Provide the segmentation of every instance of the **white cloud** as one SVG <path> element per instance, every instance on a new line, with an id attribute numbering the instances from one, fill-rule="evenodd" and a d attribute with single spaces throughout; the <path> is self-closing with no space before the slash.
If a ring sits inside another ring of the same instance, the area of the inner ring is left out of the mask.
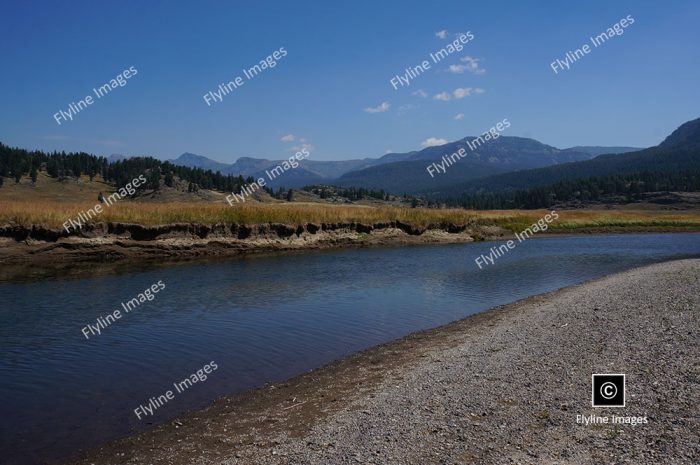
<path id="1" fill-rule="evenodd" d="M 382 102 L 379 106 L 375 107 L 368 107 L 364 109 L 365 112 L 372 113 L 380 113 L 388 111 L 390 107 L 390 103 L 385 101 L 386 102 Z"/>
<path id="2" fill-rule="evenodd" d="M 388 149 L 383 153 L 385 154 L 394 153 L 392 149 Z"/>
<path id="3" fill-rule="evenodd" d="M 457 99 L 461 99 L 471 95 L 474 89 L 467 87 L 463 88 L 458 88 L 453 91 L 454 98 Z"/>
<path id="4" fill-rule="evenodd" d="M 484 89 L 476 88 L 464 87 L 466 88 L 458 88 L 453 91 L 453 95 L 455 99 L 461 99 L 469 96 L 473 94 L 480 94 L 484 93 Z"/>
<path id="5" fill-rule="evenodd" d="M 398 113 L 399 115 L 403 115 L 407 113 L 408 111 L 416 109 L 420 107 L 419 105 L 411 104 L 405 104 L 398 107 Z"/>
<path id="6" fill-rule="evenodd" d="M 427 147 L 443 145 L 449 143 L 446 139 L 431 137 L 422 142 L 421 145 L 423 147 Z"/>
<path id="7" fill-rule="evenodd" d="M 299 142 L 302 143 L 304 143 L 308 141 L 304 138 L 299 138 Z"/>
<path id="8" fill-rule="evenodd" d="M 486 70 L 480 67 L 479 62 L 482 60 L 474 58 L 470 56 L 466 56 L 459 59 L 463 64 L 453 64 L 448 67 L 447 71 L 453 73 L 457 74 L 461 74 L 467 71 L 474 74 L 479 75 L 484 74 Z"/>
<path id="9" fill-rule="evenodd" d="M 307 143 L 304 143 L 299 145 L 291 147 L 290 151 L 297 152 L 301 151 L 304 149 L 310 153 L 316 148 L 312 145 Z"/>
<path id="10" fill-rule="evenodd" d="M 463 113 L 459 113 L 453 117 L 455 118 L 453 119 L 458 120 L 463 120 L 465 116 Z"/>
<path id="11" fill-rule="evenodd" d="M 291 142 L 295 140 L 295 136 L 293 134 L 290 134 L 283 136 L 280 140 L 284 142 Z"/>
<path id="12" fill-rule="evenodd" d="M 480 67 L 479 62 L 482 60 L 469 56 L 465 56 L 460 59 L 460 61 L 464 62 L 467 70 L 472 73 L 477 75 L 484 74 L 486 70 Z"/>
<path id="13" fill-rule="evenodd" d="M 465 65 L 457 64 L 453 64 L 448 67 L 447 71 L 453 73 L 458 74 L 462 74 L 465 70 L 466 72 L 467 66 Z"/>
<path id="14" fill-rule="evenodd" d="M 421 89 L 419 89 L 411 93 L 414 95 L 418 96 L 422 98 L 426 98 L 428 95 L 428 93 Z"/>
<path id="15" fill-rule="evenodd" d="M 441 92 L 441 93 L 434 95 L 433 99 L 438 100 L 447 101 L 451 100 L 451 95 L 446 92 Z"/>
<path id="16" fill-rule="evenodd" d="M 484 89 L 478 88 L 464 87 L 466 88 L 458 88 L 453 90 L 451 94 L 447 92 L 442 92 L 433 96 L 434 100 L 449 101 L 453 99 L 458 100 L 472 95 L 473 94 L 482 94 L 485 92 Z"/>
<path id="17" fill-rule="evenodd" d="M 435 36 L 441 39 L 446 39 L 448 35 L 448 31 L 446 30 L 442 30 L 435 33 Z"/>

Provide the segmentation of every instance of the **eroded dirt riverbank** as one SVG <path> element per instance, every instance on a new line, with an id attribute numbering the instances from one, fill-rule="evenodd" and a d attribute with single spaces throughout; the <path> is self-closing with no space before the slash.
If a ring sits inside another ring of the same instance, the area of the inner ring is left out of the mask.
<path id="1" fill-rule="evenodd" d="M 208 225 L 187 223 L 149 226 L 119 223 L 101 223 L 91 224 L 76 232 L 68 233 L 64 230 L 35 226 L 6 225 L 0 228 L 0 264 L 12 265 L 28 263 L 46 265 L 65 263 L 163 258 L 215 257 L 248 254 L 349 247 L 441 243 L 462 243 L 476 240 L 501 238 L 512 234 L 507 230 L 492 226 L 473 226 L 450 224 L 440 224 L 417 226 L 396 221 L 374 224 L 352 223 L 330 223 L 295 225 L 273 223 L 256 225 L 222 224 Z"/>

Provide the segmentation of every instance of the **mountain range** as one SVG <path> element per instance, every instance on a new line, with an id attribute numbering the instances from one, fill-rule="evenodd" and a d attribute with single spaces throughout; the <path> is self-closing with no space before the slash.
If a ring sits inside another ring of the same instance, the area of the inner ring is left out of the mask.
<path id="1" fill-rule="evenodd" d="M 556 205 L 580 206 L 592 203 L 639 201 L 643 194 L 686 192 L 700 192 L 700 118 L 682 124 L 657 146 L 639 150 L 626 147 L 574 147 L 562 150 L 527 138 L 501 136 L 471 150 L 468 138 L 418 151 L 387 154 L 381 157 L 336 161 L 303 160 L 300 167 L 286 170 L 271 187 L 294 187 L 323 183 L 315 189 L 322 193 L 329 189 L 358 192 L 368 188 L 386 191 L 373 193 L 373 198 L 385 198 L 387 194 L 411 194 L 429 206 L 448 205 L 469 208 L 541 208 Z M 23 176 L 37 176 L 40 170 L 58 180 L 91 173 L 101 173 L 105 180 L 119 186 L 141 175 L 147 175 L 147 188 L 157 191 L 162 184 L 170 188 L 176 179 L 190 192 L 206 191 L 239 192 L 247 182 L 243 176 L 265 176 L 264 172 L 285 161 L 281 161 L 244 157 L 229 165 L 190 153 L 168 162 L 149 157 L 110 156 L 105 164 L 104 158 L 84 153 L 49 153 L 10 147 L 0 143 L 0 180 L 13 177 L 18 185 Z M 444 160 L 464 149 L 466 144 L 465 158 L 454 157 L 448 166 Z M 442 170 L 426 170 L 439 165 Z"/>
<path id="2" fill-rule="evenodd" d="M 334 161 L 322 161 L 307 159 L 301 162 L 298 168 L 287 171 L 285 175 L 269 183 L 274 188 L 281 186 L 292 188 L 315 184 L 328 184 L 379 189 L 398 194 L 420 192 L 427 189 L 439 189 L 482 177 L 519 170 L 543 167 L 590 159 L 601 153 L 621 153 L 640 150 L 632 147 L 574 147 L 566 149 L 559 149 L 528 138 L 502 136 L 485 144 L 451 167 L 445 174 L 431 178 L 426 171 L 427 165 L 466 146 L 466 142 L 474 137 L 466 137 L 454 142 L 405 153 L 390 153 L 380 157 Z M 258 177 L 285 161 L 242 157 L 232 164 L 221 163 L 204 156 L 186 152 L 169 162 L 178 165 L 215 171 L 228 174 Z"/>
<path id="3" fill-rule="evenodd" d="M 683 124 L 657 146 L 631 152 L 614 154 L 608 153 L 586 160 L 539 168 L 505 173 L 463 181 L 450 186 L 423 190 L 422 194 L 438 194 L 446 197 L 467 194 L 480 194 L 527 189 L 551 185 L 559 182 L 598 177 L 627 175 L 644 172 L 661 174 L 686 172 L 700 169 L 700 118 Z"/>

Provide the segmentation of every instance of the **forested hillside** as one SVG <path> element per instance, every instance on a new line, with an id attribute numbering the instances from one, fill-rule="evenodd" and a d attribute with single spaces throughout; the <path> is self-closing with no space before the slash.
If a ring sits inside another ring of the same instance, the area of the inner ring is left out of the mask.
<path id="1" fill-rule="evenodd" d="M 625 203 L 641 199 L 644 193 L 665 191 L 694 192 L 700 191 L 700 170 L 688 170 L 680 172 L 644 172 L 622 175 L 599 177 L 562 181 L 546 186 L 529 189 L 478 194 L 465 194 L 453 197 L 438 197 L 436 200 L 449 206 L 457 206 L 476 209 L 526 209 L 547 208 L 562 204 Z"/>
<path id="2" fill-rule="evenodd" d="M 595 196 L 596 192 L 612 194 L 621 192 L 621 183 L 626 183 L 625 191 L 642 189 L 646 192 L 663 185 L 673 187 L 694 186 L 694 177 L 700 169 L 700 119 L 696 119 L 681 126 L 656 147 L 630 153 L 602 155 L 590 160 L 564 164 L 531 170 L 524 170 L 486 177 L 459 184 L 437 191 L 423 191 L 430 197 L 462 202 L 490 203 L 515 202 L 516 196 L 522 201 L 527 198 L 539 205 L 545 202 L 544 196 L 570 199 L 573 192 L 584 191 Z"/>
<path id="3" fill-rule="evenodd" d="M 206 189 L 213 189 L 225 192 L 239 191 L 244 184 L 254 181 L 251 177 L 245 180 L 242 176 L 226 175 L 213 171 L 175 165 L 169 162 L 164 162 L 151 157 L 134 157 L 111 163 L 104 157 L 100 157 L 82 152 L 78 153 L 31 151 L 11 147 L 0 143 L 0 188 L 4 182 L 3 178 L 9 178 L 17 182 L 24 176 L 28 176 L 35 182 L 38 171 L 44 171 L 53 178 L 59 179 L 76 178 L 85 174 L 91 179 L 99 174 L 105 181 L 113 183 L 116 190 L 142 175 L 147 179 L 147 183 L 139 187 L 139 190 L 157 190 L 161 185 L 161 181 L 167 186 L 172 186 L 174 176 L 189 183 L 189 190 Z"/>

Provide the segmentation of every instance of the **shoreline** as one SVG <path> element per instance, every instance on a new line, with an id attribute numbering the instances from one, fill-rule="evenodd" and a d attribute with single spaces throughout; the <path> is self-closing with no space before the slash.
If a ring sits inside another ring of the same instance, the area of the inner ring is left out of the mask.
<path id="1" fill-rule="evenodd" d="M 182 261 L 196 259 L 244 256 L 335 249 L 433 244 L 452 244 L 513 239 L 516 235 L 510 230 L 498 226 L 443 223 L 420 226 L 398 221 L 389 221 L 375 224 L 352 223 L 290 224 L 274 223 L 249 225 L 220 223 L 212 225 L 181 223 L 149 226 L 124 223 L 93 223 L 77 233 L 69 233 L 40 225 L 24 226 L 10 223 L 0 227 L 0 264 L 7 268 L 13 267 L 20 271 L 15 274 L 22 275 L 21 269 L 31 267 L 59 268 L 66 263 L 147 263 L 154 260 Z M 658 228 L 628 226 L 608 227 L 585 227 L 563 230 L 551 229 L 537 233 L 530 238 L 598 234 L 647 234 L 700 232 L 692 228 L 663 226 Z"/>
<path id="2" fill-rule="evenodd" d="M 448 224 L 417 226 L 395 220 L 373 224 L 353 223 L 289 224 L 275 223 L 246 225 L 221 223 L 212 225 L 184 223 L 148 226 L 123 223 L 95 223 L 75 234 L 35 225 L 29 227 L 10 225 L 0 226 L 0 265 L 28 264 L 50 266 L 64 262 L 115 262 L 128 260 L 145 261 L 152 258 L 185 259 L 208 257 L 227 257 L 295 251 L 395 245 L 457 243 L 471 242 L 486 237 L 499 238 L 510 232 L 501 228 Z"/>
<path id="3" fill-rule="evenodd" d="M 221 398 L 205 409 L 192 411 L 144 432 L 114 441 L 66 464 L 199 463 L 349 463 L 361 456 L 357 463 L 435 463 L 440 453 L 477 463 L 543 463 L 542 459 L 571 463 L 586 463 L 609 456 L 612 450 L 629 456 L 631 451 L 657 463 L 670 459 L 658 451 L 675 451 L 674 463 L 689 463 L 700 442 L 689 426 L 690 419 L 697 414 L 698 382 L 688 371 L 698 364 L 699 295 L 689 294 L 700 278 L 700 259 L 686 259 L 637 268 L 500 306 L 441 327 L 421 331 L 349 356 L 283 382 L 267 385 L 245 393 Z M 590 409 L 590 373 L 603 371 L 611 365 L 628 376 L 630 403 L 626 409 Z M 611 426 L 584 427 L 572 421 L 576 414 L 645 414 L 654 420 L 654 426 L 642 425 L 621 433 Z M 663 379 L 685 394 L 659 406 L 654 380 Z M 529 376 L 534 372 L 545 378 L 555 376 L 567 381 L 554 385 L 555 393 L 541 392 Z M 507 386 L 514 377 L 527 384 L 491 397 L 482 382 Z M 424 419 L 412 424 L 412 415 L 439 417 L 436 431 L 421 432 Z M 461 438 L 451 438 L 447 450 L 441 434 L 445 425 L 457 425 Z M 622 350 L 614 342 L 629 332 L 643 336 Z M 400 461 L 387 459 L 410 447 L 419 447 Z M 526 445 L 516 425 L 537 439 Z M 376 434 L 390 436 L 393 441 L 374 443 Z M 455 443 L 470 450 L 454 455 Z M 672 355 L 683 363 L 661 363 Z M 525 414 L 513 416 L 511 410 L 524 410 Z M 664 316 L 657 315 L 661 306 L 666 307 Z M 371 423 L 373 435 L 363 427 Z M 466 398 L 454 399 L 457 391 Z"/>
<path id="4" fill-rule="evenodd" d="M 50 279 L 57 277 L 74 279 L 91 278 L 98 276 L 107 276 L 124 272 L 147 271 L 169 267 L 173 267 L 212 263 L 237 259 L 294 256 L 366 248 L 384 248 L 436 246 L 477 242 L 478 241 L 465 241 L 419 242 L 390 242 L 369 244 L 365 243 L 352 243 L 320 248 L 304 248 L 284 250 L 254 250 L 236 255 L 205 255 L 189 257 L 167 257 L 153 256 L 146 258 L 126 258 L 99 262 L 94 260 L 78 261 L 32 262 L 3 264 L 0 268 L 0 282 Z M 700 232 L 690 231 L 613 231 L 591 232 L 572 232 L 540 233 L 527 240 L 544 240 L 563 237 L 572 237 L 594 235 L 601 237 L 623 235 L 696 234 L 700 237 Z M 479 242 L 500 242 L 516 238 L 505 233 L 502 237 L 482 238 Z"/>

